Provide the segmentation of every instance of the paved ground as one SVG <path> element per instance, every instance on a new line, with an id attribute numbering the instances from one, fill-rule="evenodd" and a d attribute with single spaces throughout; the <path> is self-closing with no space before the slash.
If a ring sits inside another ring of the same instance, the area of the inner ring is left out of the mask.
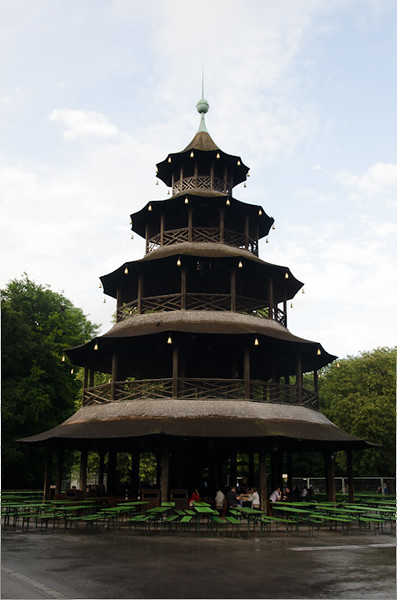
<path id="1" fill-rule="evenodd" d="M 33 531 L 28 533 L 5 532 L 2 541 L 2 599 L 36 599 L 57 598 L 61 599 L 150 598 L 204 598 L 343 599 L 356 599 L 376 598 L 384 600 L 395 599 L 396 549 L 394 535 L 343 535 L 323 531 L 313 538 L 307 535 L 293 536 L 280 533 L 268 537 L 245 540 L 238 539 L 126 534 L 109 532 L 98 534 L 59 532 L 42 533 Z"/>

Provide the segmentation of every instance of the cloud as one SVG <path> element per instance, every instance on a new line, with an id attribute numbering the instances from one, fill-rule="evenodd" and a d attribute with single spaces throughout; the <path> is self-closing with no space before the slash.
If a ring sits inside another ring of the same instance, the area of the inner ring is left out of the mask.
<path id="1" fill-rule="evenodd" d="M 350 198 L 356 200 L 362 197 L 375 198 L 380 200 L 386 198 L 391 198 L 396 195 L 397 189 L 397 164 L 385 163 L 375 163 L 361 176 L 354 173 L 348 170 L 341 171 L 334 173 L 334 180 L 347 188 L 350 192 Z"/>
<path id="2" fill-rule="evenodd" d="M 66 109 L 54 109 L 51 113 L 49 119 L 53 121 L 57 121 L 65 125 L 66 129 L 63 134 L 63 137 L 68 140 L 73 140 L 79 137 L 88 136 L 104 137 L 105 138 L 114 137 L 119 133 L 117 127 L 110 123 L 103 114 L 93 111 L 76 110 Z"/>

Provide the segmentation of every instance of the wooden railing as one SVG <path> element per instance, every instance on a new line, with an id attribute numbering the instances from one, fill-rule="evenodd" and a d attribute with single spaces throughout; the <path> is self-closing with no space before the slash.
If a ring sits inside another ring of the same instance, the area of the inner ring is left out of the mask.
<path id="1" fill-rule="evenodd" d="M 115 382 L 113 396 L 111 384 L 104 384 L 84 390 L 83 405 L 90 405 L 106 403 L 113 401 L 126 401 L 175 398 L 186 400 L 246 400 L 258 402 L 299 405 L 318 410 L 318 396 L 314 391 L 287 384 L 263 382 L 258 380 L 247 382 L 241 379 L 215 379 L 193 378 L 179 378 L 175 380 L 171 378 L 162 379 L 123 381 Z"/>
<path id="2" fill-rule="evenodd" d="M 225 229 L 223 233 L 223 240 L 221 237 L 221 229 L 217 227 L 207 228 L 194 227 L 190 232 L 188 227 L 176 229 L 164 231 L 162 236 L 158 233 L 147 240 L 148 246 L 146 251 L 150 252 L 162 246 L 166 246 L 178 243 L 192 242 L 199 243 L 223 243 L 230 246 L 248 250 L 257 256 L 258 254 L 258 240 L 250 237 L 247 239 L 245 234 Z"/>
<path id="3" fill-rule="evenodd" d="M 230 294 L 187 293 L 184 298 L 185 306 L 182 306 L 183 299 L 181 293 L 140 298 L 140 311 L 137 299 L 127 303 L 120 307 L 117 314 L 117 321 L 123 320 L 135 315 L 154 312 L 183 310 L 222 311 L 231 311 L 231 298 Z M 272 319 L 285 326 L 286 324 L 285 313 L 276 306 L 271 307 L 264 304 L 263 300 L 241 296 L 236 296 L 236 312 L 254 316 L 261 318 Z"/>

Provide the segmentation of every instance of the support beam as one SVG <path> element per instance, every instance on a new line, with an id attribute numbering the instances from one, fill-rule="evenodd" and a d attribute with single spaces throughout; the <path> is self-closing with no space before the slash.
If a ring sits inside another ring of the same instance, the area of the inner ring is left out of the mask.
<path id="1" fill-rule="evenodd" d="M 61 491 L 62 484 L 63 464 L 63 458 L 64 452 L 62 448 L 58 448 L 57 463 L 56 478 L 55 489 L 55 493 L 60 495 Z"/>
<path id="2" fill-rule="evenodd" d="M 296 362 L 296 378 L 298 397 L 298 403 L 300 404 L 302 401 L 302 386 L 303 382 L 302 371 L 302 366 L 301 355 L 297 353 Z"/>
<path id="3" fill-rule="evenodd" d="M 355 495 L 354 484 L 353 471 L 352 450 L 347 448 L 346 452 L 347 466 L 347 470 L 348 488 L 349 502 L 354 503 L 355 501 Z"/>
<path id="4" fill-rule="evenodd" d="M 234 450 L 230 455 L 230 460 L 229 481 L 229 485 L 232 486 L 236 484 L 237 478 L 237 454 Z"/>
<path id="5" fill-rule="evenodd" d="M 249 399 L 250 397 L 250 351 L 248 346 L 244 346 L 244 383 L 245 399 Z"/>
<path id="6" fill-rule="evenodd" d="M 181 310 L 186 310 L 186 277 L 187 273 L 185 268 L 184 266 L 181 270 Z"/>
<path id="7" fill-rule="evenodd" d="M 45 463 L 44 476 L 43 497 L 43 501 L 51 500 L 51 493 L 50 489 L 51 481 L 51 472 L 52 452 L 51 448 L 47 447 L 46 450 Z"/>
<path id="8" fill-rule="evenodd" d="M 172 368 L 172 397 L 177 399 L 178 395 L 178 365 L 179 351 L 178 347 L 175 342 L 173 345 Z"/>
<path id="9" fill-rule="evenodd" d="M 220 213 L 220 243 L 224 243 L 224 210 L 221 210 Z"/>
<path id="10" fill-rule="evenodd" d="M 164 214 L 162 211 L 160 218 L 160 246 L 163 246 L 164 244 Z"/>
<path id="11" fill-rule="evenodd" d="M 266 469 L 266 454 L 264 450 L 265 449 L 261 449 L 259 453 L 259 460 L 258 483 L 258 488 L 261 504 L 261 509 L 267 514 L 268 510 L 267 499 L 267 492 Z"/>
<path id="12" fill-rule="evenodd" d="M 188 211 L 188 241 L 191 242 L 192 242 L 193 236 L 193 211 L 191 207 L 190 207 Z"/>
<path id="13" fill-rule="evenodd" d="M 113 352 L 112 357 L 112 368 L 111 387 L 110 392 L 111 402 L 115 401 L 116 397 L 116 383 L 118 379 L 118 357 L 116 353 L 117 352 Z"/>
<path id="14" fill-rule="evenodd" d="M 137 299 L 137 310 L 138 314 L 142 314 L 142 299 L 143 295 L 144 283 L 142 274 L 140 274 L 138 278 Z"/>
<path id="15" fill-rule="evenodd" d="M 236 312 L 236 270 L 233 269 L 230 274 L 230 296 L 231 306 L 230 308 L 231 312 Z"/>
<path id="16" fill-rule="evenodd" d="M 328 500 L 330 502 L 335 502 L 336 500 L 335 472 L 335 466 L 334 457 L 330 450 L 325 450 L 325 460 L 326 480 Z"/>
<path id="17" fill-rule="evenodd" d="M 88 454 L 88 450 L 85 448 L 81 450 L 80 457 L 80 463 L 79 484 L 79 488 L 83 493 L 84 494 L 86 490 L 87 484 L 87 474 Z"/>
<path id="18" fill-rule="evenodd" d="M 170 454 L 168 448 L 162 449 L 161 460 L 161 471 L 160 482 L 161 498 L 161 502 L 168 500 L 169 486 L 169 476 L 170 458 Z"/>

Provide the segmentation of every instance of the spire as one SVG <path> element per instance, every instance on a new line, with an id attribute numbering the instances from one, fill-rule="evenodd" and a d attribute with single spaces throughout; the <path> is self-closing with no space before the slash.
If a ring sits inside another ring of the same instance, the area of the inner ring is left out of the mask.
<path id="1" fill-rule="evenodd" d="M 208 132 L 206 127 L 204 115 L 208 112 L 209 107 L 209 103 L 204 98 L 204 68 L 202 71 L 202 95 L 201 99 L 197 102 L 196 106 L 197 110 L 201 115 L 200 125 L 199 126 L 198 133 L 203 132 L 209 133 Z"/>

